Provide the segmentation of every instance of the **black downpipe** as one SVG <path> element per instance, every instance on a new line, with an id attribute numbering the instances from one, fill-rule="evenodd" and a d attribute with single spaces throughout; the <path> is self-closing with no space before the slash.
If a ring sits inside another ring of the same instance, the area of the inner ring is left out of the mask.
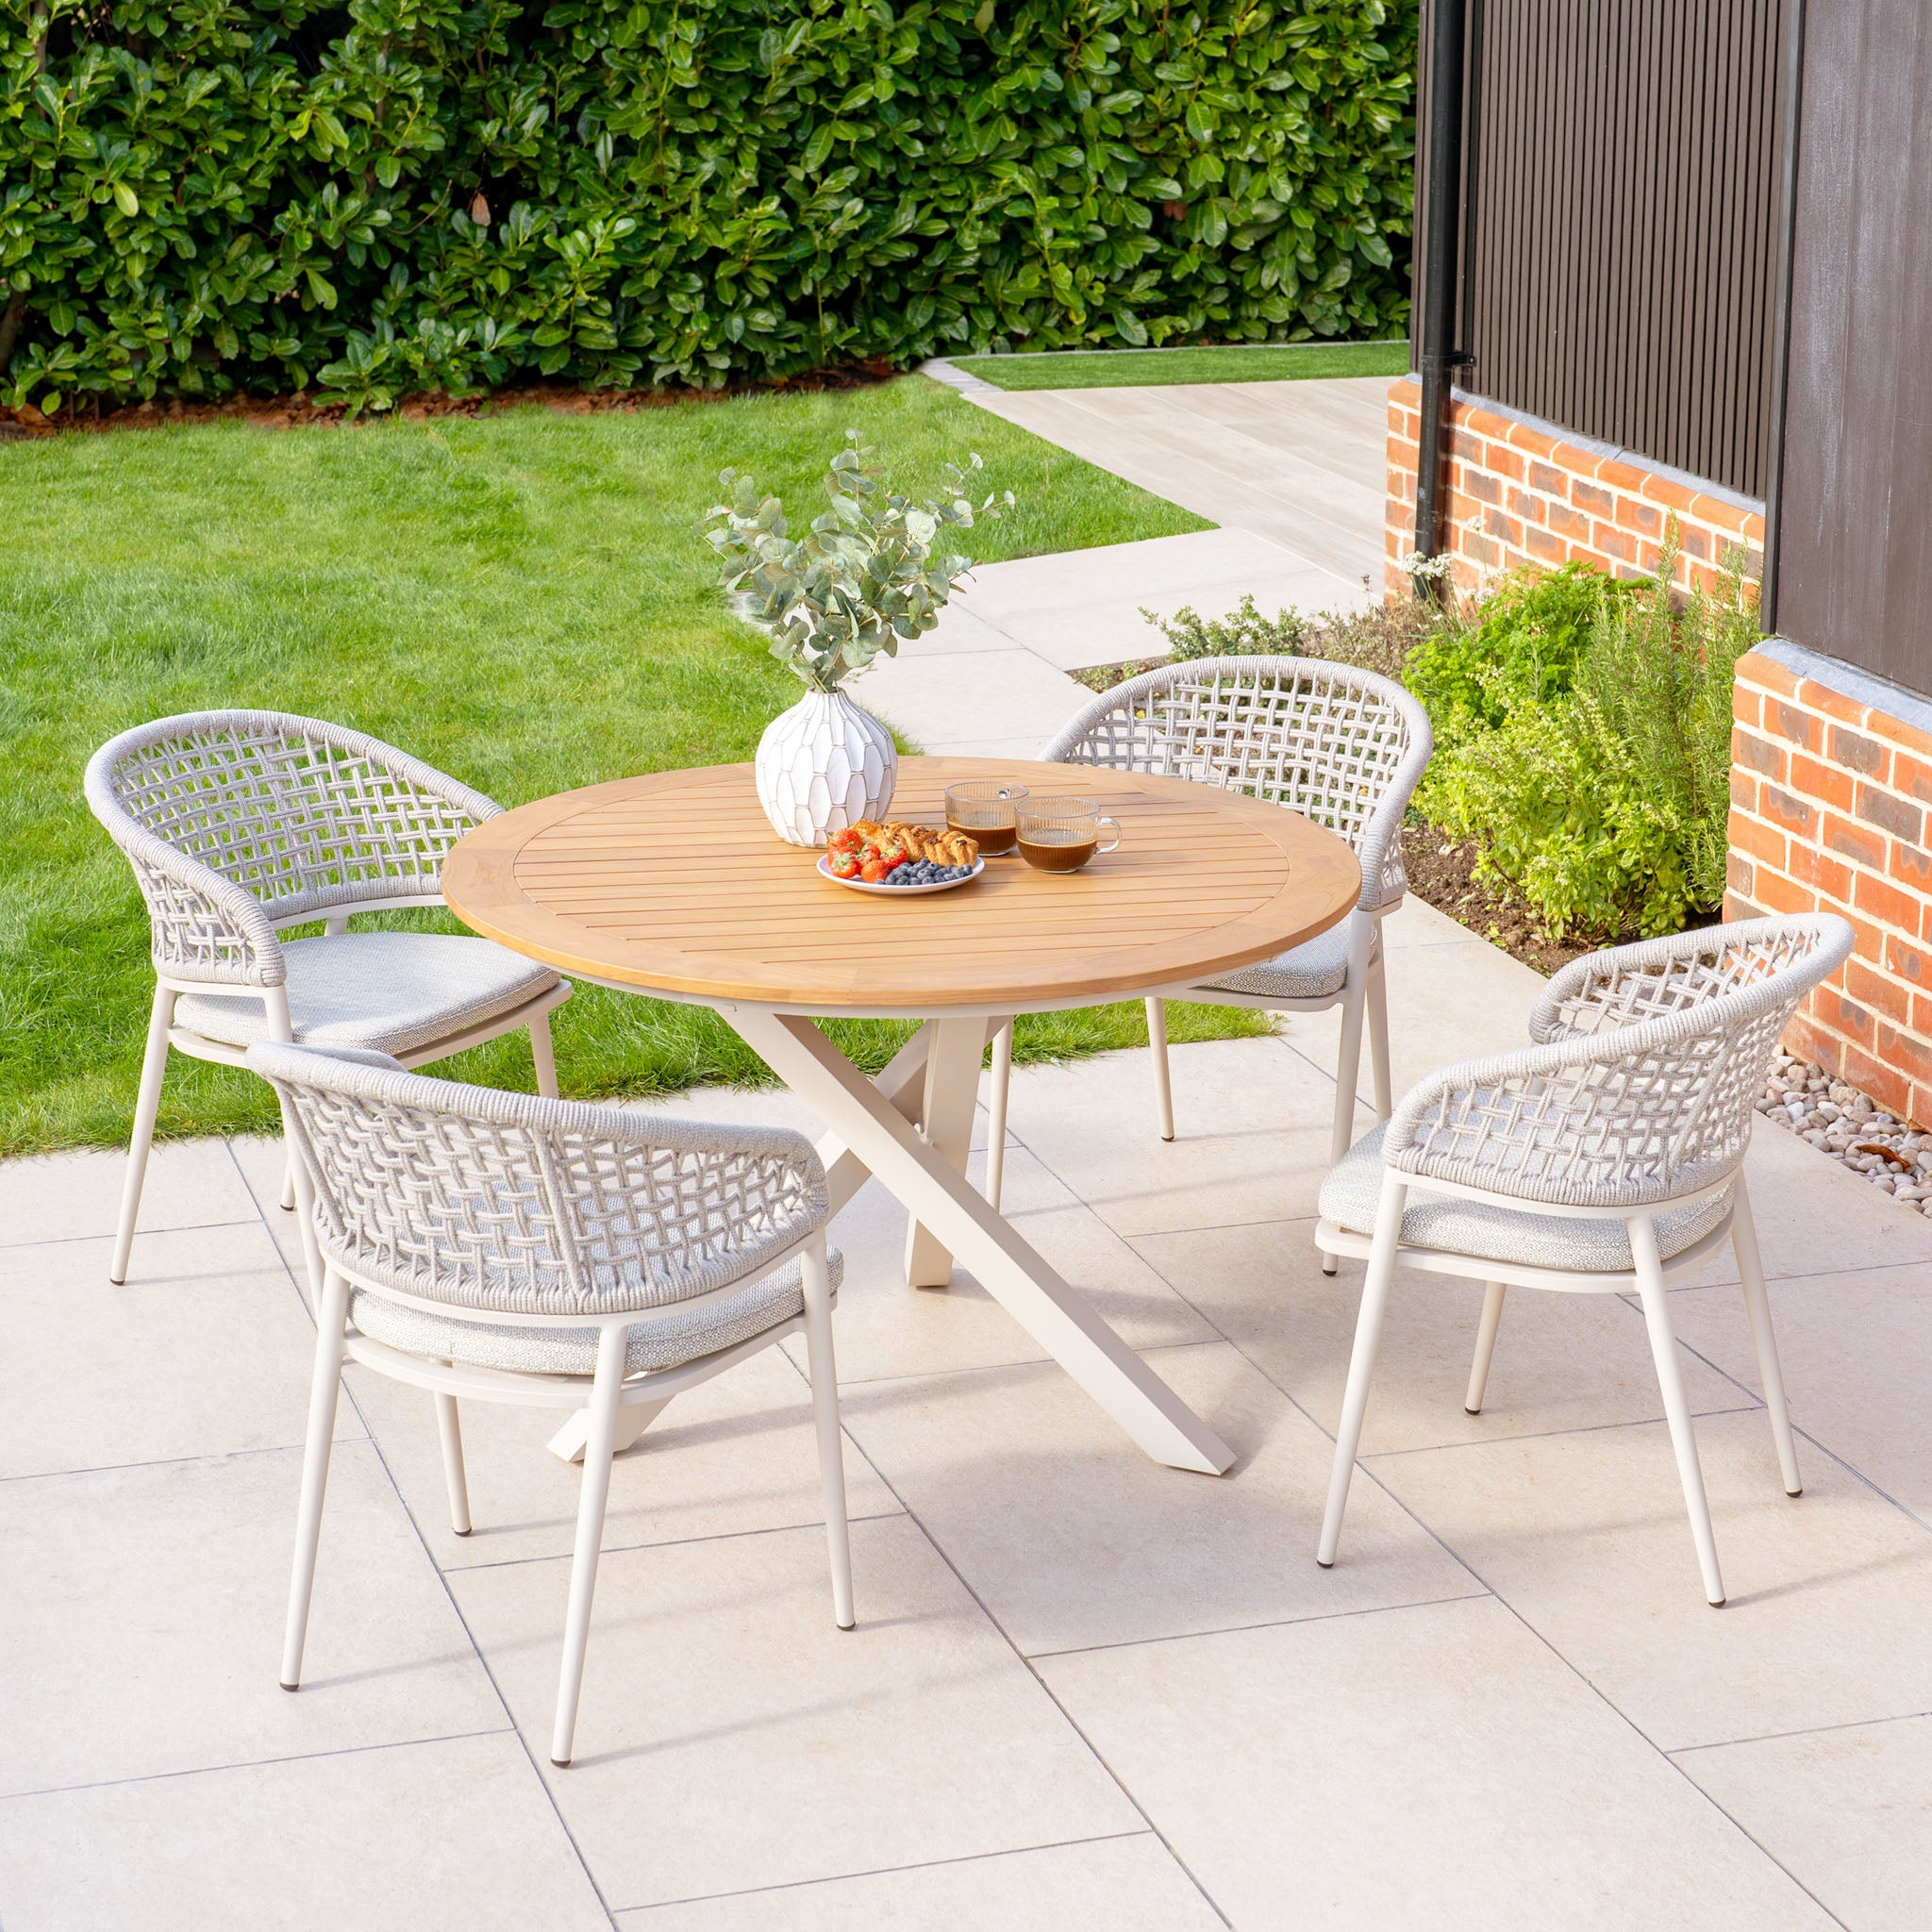
<path id="1" fill-rule="evenodd" d="M 1768 636 L 1776 632 L 1783 509 L 1786 419 L 1790 378 L 1790 335 L 1800 139 L 1803 112 L 1803 84 L 1806 0 L 1786 0 L 1786 69 L 1783 77 L 1783 152 L 1781 158 L 1781 216 L 1774 319 L 1772 425 L 1765 490 L 1765 521 L 1758 612 L 1761 630 Z"/>
<path id="2" fill-rule="evenodd" d="M 1421 401 L 1414 548 L 1418 558 L 1434 558 L 1441 550 L 1443 457 L 1454 372 L 1459 361 L 1457 335 L 1462 155 L 1466 0 L 1433 0 L 1430 12 L 1427 175 L 1424 224 L 1424 299 L 1419 336 Z M 1431 581 L 1420 576 L 1414 580 L 1419 597 L 1435 593 Z"/>

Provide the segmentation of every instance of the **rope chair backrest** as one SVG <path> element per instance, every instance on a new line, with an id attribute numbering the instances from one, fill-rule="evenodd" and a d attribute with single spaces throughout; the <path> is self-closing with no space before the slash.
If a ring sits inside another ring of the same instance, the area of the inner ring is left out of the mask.
<path id="1" fill-rule="evenodd" d="M 1324 660 L 1287 657 L 1206 658 L 1160 668 L 1128 680 L 1082 708 L 1042 752 L 1044 759 L 1177 777 L 1239 791 L 1297 811 L 1348 841 L 1363 867 L 1365 908 L 1393 903 L 1406 890 L 1399 838 L 1402 816 L 1429 755 L 1432 734 L 1423 707 L 1398 684 L 1375 674 Z"/>
<path id="2" fill-rule="evenodd" d="M 321 721 L 273 712 L 228 711 L 165 718 L 124 733 L 95 753 L 85 776 L 88 802 L 131 863 L 151 914 L 157 967 L 191 977 L 275 985 L 283 979 L 273 927 L 368 900 L 437 899 L 442 858 L 462 834 L 501 809 L 493 801 L 377 739 Z"/>
<path id="3" fill-rule="evenodd" d="M 610 1107 L 542 1099 L 425 1078 L 368 1054 L 352 1058 L 284 1043 L 257 1043 L 246 1061 L 277 1090 L 291 1138 L 314 1186 L 316 1236 L 325 1257 L 354 1278 L 451 1306 L 532 1315 L 584 1315 L 664 1307 L 727 1285 L 824 1224 L 830 1208 L 824 1170 L 808 1141 L 792 1131 L 676 1122 Z"/>
<path id="4" fill-rule="evenodd" d="M 1743 922 L 1615 948 L 1574 961 L 1555 977 L 1532 1012 L 1530 1050 L 1445 1069 L 1412 1090 L 1396 1108 L 1384 1140 L 1384 1159 L 1395 1170 L 1548 1204 L 1617 1209 L 1667 1200 L 1718 1184 L 1739 1166 L 1775 1045 L 1801 999 L 1849 957 L 1853 929 L 1836 914 Z"/>

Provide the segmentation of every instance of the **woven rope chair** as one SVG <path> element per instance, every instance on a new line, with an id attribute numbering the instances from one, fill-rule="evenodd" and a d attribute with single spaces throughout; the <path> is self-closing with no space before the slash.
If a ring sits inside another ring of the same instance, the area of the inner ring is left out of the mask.
<path id="1" fill-rule="evenodd" d="M 1488 1283 L 1465 1407 L 1480 1412 L 1507 1286 L 1640 1295 L 1707 1599 L 1720 1606 L 1725 1598 L 1667 1301 L 1666 1281 L 1729 1240 L 1736 1255 L 1785 1490 L 1799 1494 L 1799 1475 L 1741 1160 L 1773 1052 L 1800 999 L 1848 958 L 1854 934 L 1843 918 L 1822 915 L 1734 924 L 1604 951 L 1574 961 L 1554 978 L 1531 1014 L 1529 1050 L 1450 1067 L 1425 1079 L 1329 1174 L 1321 1192 L 1315 1242 L 1326 1255 L 1366 1257 L 1368 1265 L 1317 1560 L 1333 1564 L 1393 1271 L 1397 1263 Z"/>
<path id="2" fill-rule="evenodd" d="M 1407 891 L 1399 836 L 1404 813 L 1432 748 L 1430 727 L 1421 706 L 1394 681 L 1343 665 L 1291 656 L 1201 659 L 1155 670 L 1120 685 L 1080 709 L 1041 754 L 1045 760 L 1178 777 L 1234 790 L 1296 810 L 1346 841 L 1360 861 L 1364 887 L 1347 920 L 1298 948 L 1178 996 L 1191 1003 L 1315 1012 L 1340 1004 L 1342 1020 L 1331 1158 L 1350 1145 L 1365 1010 L 1370 1037 L 1376 1117 L 1385 1120 L 1391 1101 L 1380 923 Z M 1163 999 L 1146 1001 L 1161 1137 L 1172 1141 L 1174 1131 Z M 1003 1150 L 1011 1049 L 1010 1025 L 995 1041 L 991 1097 L 993 1149 Z M 997 1172 L 988 1189 L 997 1204 Z"/>
<path id="3" fill-rule="evenodd" d="M 342 1360 L 435 1392 L 454 1529 L 471 1532 L 458 1398 L 591 1410 L 551 1757 L 569 1763 L 619 1419 L 630 1439 L 673 1397 L 802 1329 L 806 1337 L 839 1626 L 854 1623 L 831 1315 L 841 1263 L 824 1242 L 830 1201 L 824 1168 L 808 1140 L 787 1130 L 675 1122 L 626 1109 L 499 1092 L 416 1075 L 384 1055 L 258 1042 L 246 1061 L 277 1091 L 323 1265 L 317 1343 L 281 1683 L 298 1688 Z"/>
<path id="4" fill-rule="evenodd" d="M 540 1091 L 557 1092 L 548 1015 L 571 991 L 555 971 L 479 938 L 347 930 L 353 913 L 441 904 L 440 869 L 447 850 L 469 828 L 501 812 L 494 801 L 370 736 L 311 719 L 269 712 L 228 711 L 168 717 L 123 733 L 96 752 L 85 772 L 86 801 L 130 863 L 149 910 L 156 985 L 111 1279 L 125 1281 L 169 1048 L 218 1063 L 240 1064 L 250 1042 L 266 1038 L 380 1050 L 416 1066 L 518 1028 L 528 1027 Z M 284 941 L 282 928 L 322 919 L 325 937 Z"/>

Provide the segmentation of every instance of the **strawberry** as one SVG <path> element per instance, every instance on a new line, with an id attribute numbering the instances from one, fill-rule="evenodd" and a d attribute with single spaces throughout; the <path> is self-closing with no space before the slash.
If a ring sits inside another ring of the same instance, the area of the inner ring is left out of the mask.
<path id="1" fill-rule="evenodd" d="M 865 883 L 874 884 L 883 883 L 898 860 L 889 863 L 884 858 L 868 858 L 860 867 L 860 876 Z"/>
<path id="2" fill-rule="evenodd" d="M 855 828 L 849 826 L 832 834 L 828 841 L 829 850 L 834 854 L 858 854 L 865 845 L 864 836 Z"/>
<path id="3" fill-rule="evenodd" d="M 828 856 L 828 869 L 834 876 L 842 879 L 858 877 L 861 868 L 861 861 L 855 852 L 845 849 L 835 849 Z"/>

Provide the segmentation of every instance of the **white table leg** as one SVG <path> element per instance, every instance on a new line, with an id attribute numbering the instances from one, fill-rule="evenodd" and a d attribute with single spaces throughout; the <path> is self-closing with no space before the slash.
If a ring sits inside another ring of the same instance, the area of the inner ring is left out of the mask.
<path id="1" fill-rule="evenodd" d="M 988 1290 L 1153 1459 L 1170 1466 L 1218 1474 L 1233 1464 L 1233 1453 L 1097 1315 L 1079 1293 L 1022 1239 L 912 1126 L 903 1111 L 906 1054 L 892 1063 L 902 1089 L 897 1099 L 857 1069 L 810 1020 L 744 1006 L 724 1006 L 721 1013 L 795 1093 L 815 1108 L 830 1131 L 821 1154 L 849 1180 L 854 1173 L 873 1173 Z"/>
<path id="2" fill-rule="evenodd" d="M 967 1167 L 973 1121 L 988 1029 L 986 1021 L 947 1019 L 932 1024 L 934 1041 L 926 1058 L 921 1123 L 926 1143 L 954 1172 L 963 1174 Z M 916 1289 L 943 1289 L 949 1281 L 953 1258 L 937 1236 L 915 1218 L 908 1227 L 905 1264 L 908 1284 Z"/>
<path id="3" fill-rule="evenodd" d="M 670 1404 L 670 1397 L 618 1407 L 612 1454 L 621 1453 L 632 1446 L 655 1419 Z M 574 1412 L 547 1444 L 548 1450 L 569 1463 L 582 1460 L 590 1436 L 590 1412 L 587 1407 Z"/>

